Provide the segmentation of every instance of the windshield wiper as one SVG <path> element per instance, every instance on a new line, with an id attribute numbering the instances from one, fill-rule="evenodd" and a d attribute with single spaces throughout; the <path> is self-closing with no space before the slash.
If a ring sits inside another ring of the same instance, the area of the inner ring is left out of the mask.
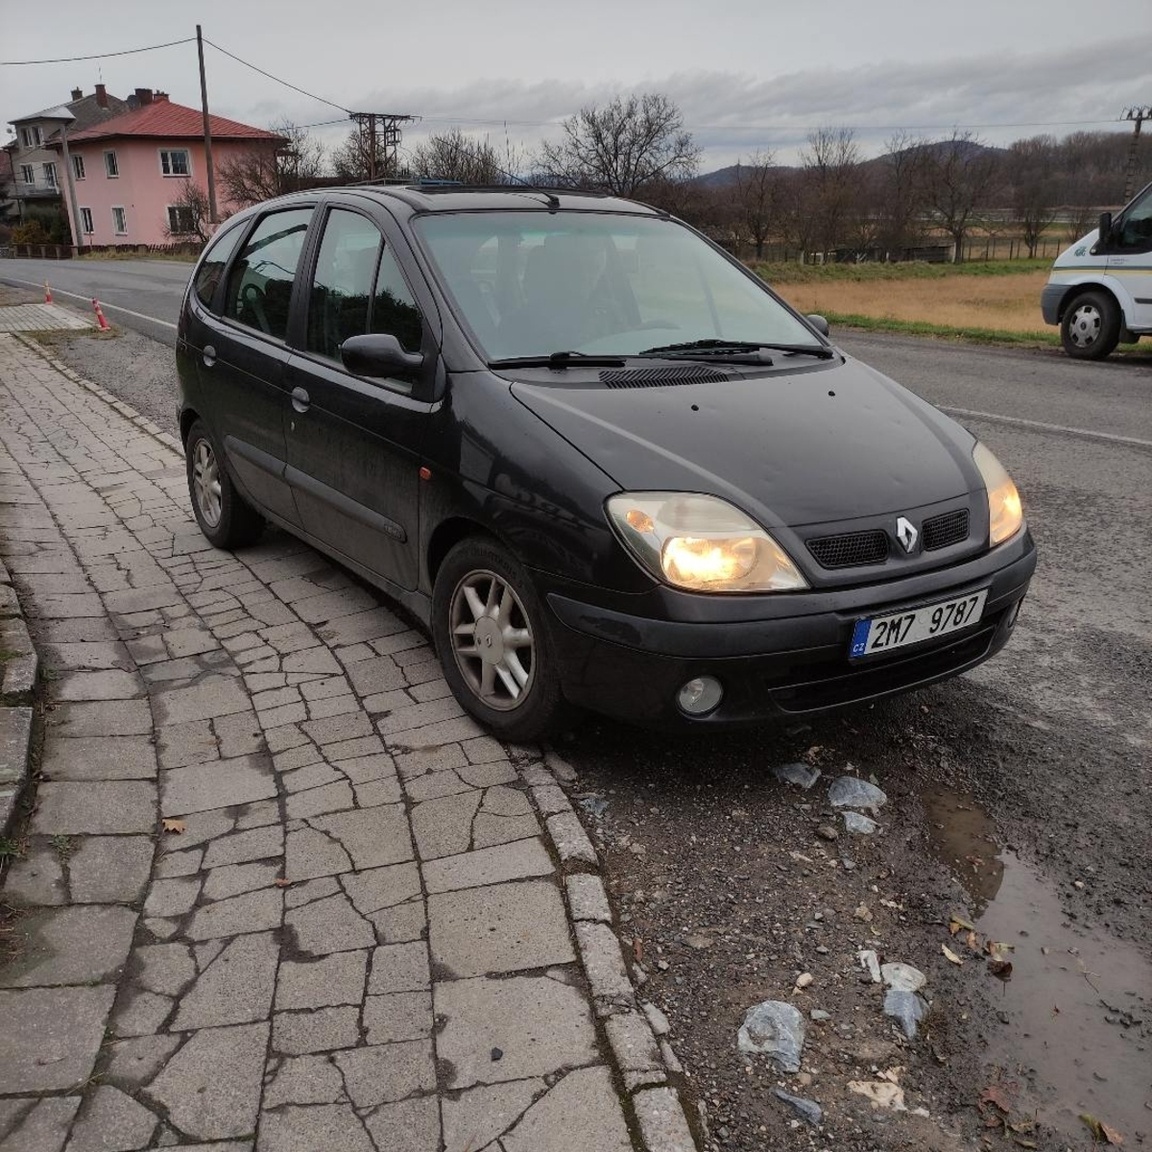
<path id="1" fill-rule="evenodd" d="M 624 359 L 619 356 L 585 354 L 575 351 L 558 351 L 548 354 L 506 358 L 489 361 L 488 368 L 517 367 L 545 367 L 555 369 L 565 369 L 569 367 L 618 367 L 624 364 Z"/>
<path id="2" fill-rule="evenodd" d="M 816 344 L 792 344 L 764 341 L 737 341 L 712 338 L 707 338 L 694 341 L 658 346 L 644 350 L 639 356 L 664 356 L 690 358 L 734 358 L 740 354 L 754 354 L 763 350 L 793 355 L 805 355 L 823 359 L 831 359 L 835 354 L 831 348 Z M 771 359 L 761 357 L 758 362 L 771 363 Z"/>

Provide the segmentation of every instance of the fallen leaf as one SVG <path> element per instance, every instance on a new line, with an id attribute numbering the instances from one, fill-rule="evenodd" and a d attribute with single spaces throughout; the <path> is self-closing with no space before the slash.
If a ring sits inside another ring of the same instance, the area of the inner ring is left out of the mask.
<path id="1" fill-rule="evenodd" d="M 179 834 L 184 832 L 186 826 L 183 820 L 171 818 L 162 818 L 162 830 L 166 833 Z"/>
<path id="2" fill-rule="evenodd" d="M 981 945 L 979 935 L 974 931 L 970 931 L 967 935 L 965 941 L 966 945 L 972 950 L 977 952 L 981 951 Z"/>
<path id="3" fill-rule="evenodd" d="M 1014 1102 L 1003 1084 L 990 1084 L 983 1091 L 980 1098 L 981 1103 L 990 1103 L 1006 1114 L 1010 1114 Z"/>
<path id="4" fill-rule="evenodd" d="M 1019 1147 L 1027 1149 L 1036 1149 L 1040 1146 L 1034 1141 L 1020 1136 L 1014 1135 L 1012 1137 L 1013 1142 Z"/>
<path id="5" fill-rule="evenodd" d="M 276 877 L 274 882 L 277 887 L 285 888 L 291 885 L 292 881 L 285 877 L 282 876 Z"/>
<path id="6" fill-rule="evenodd" d="M 941 944 L 942 950 L 945 957 L 952 963 L 958 966 L 962 966 L 963 962 L 959 956 L 950 949 L 949 949 L 947 945 Z"/>
<path id="7" fill-rule="evenodd" d="M 984 949 L 987 954 L 995 961 L 1007 961 L 1010 952 L 1014 951 L 1014 945 L 1008 944 L 990 939 L 985 942 Z"/>
<path id="8" fill-rule="evenodd" d="M 1036 1128 L 1036 1123 L 1034 1120 L 1026 1119 L 1013 1124 L 1009 1125 L 1010 1130 L 1014 1133 L 1020 1134 L 1034 1132 Z"/>
<path id="9" fill-rule="evenodd" d="M 819 745 L 813 745 L 804 752 L 802 758 L 810 764 L 814 764 L 819 755 L 823 750 L 823 746 Z"/>
<path id="10" fill-rule="evenodd" d="M 970 931 L 974 931 L 974 924 L 955 914 L 951 914 L 949 922 L 949 931 L 951 935 L 955 936 L 963 929 Z"/>
<path id="11" fill-rule="evenodd" d="M 1088 1113 L 1081 1113 L 1079 1117 L 1089 1129 L 1095 1141 L 1101 1143 L 1107 1143 L 1114 1146 L 1121 1146 L 1124 1142 L 1124 1136 L 1116 1130 L 1093 1115 Z"/>
<path id="12" fill-rule="evenodd" d="M 873 1108 L 884 1108 L 902 1112 L 906 1110 L 903 1090 L 899 1085 L 886 1081 L 848 1081 L 849 1090 L 860 1095 L 864 1096 L 870 1100 Z"/>
<path id="13" fill-rule="evenodd" d="M 873 918 L 872 912 L 865 903 L 862 903 L 854 909 L 853 915 L 855 919 L 866 922 L 870 922 Z"/>
<path id="14" fill-rule="evenodd" d="M 1006 982 L 1011 979 L 1013 968 L 1011 961 L 1001 960 L 991 960 L 988 965 L 988 971 L 994 976 L 1001 980 Z"/>
<path id="15" fill-rule="evenodd" d="M 643 940 L 639 937 L 633 938 L 633 955 L 635 962 L 642 963 L 644 959 L 644 945 Z"/>

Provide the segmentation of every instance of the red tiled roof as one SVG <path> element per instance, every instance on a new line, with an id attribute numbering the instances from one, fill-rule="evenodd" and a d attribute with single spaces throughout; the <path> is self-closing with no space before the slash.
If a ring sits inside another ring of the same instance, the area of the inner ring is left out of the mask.
<path id="1" fill-rule="evenodd" d="M 203 139 L 203 118 L 200 110 L 163 100 L 159 100 L 68 136 L 71 144 L 116 137 L 139 137 L 177 139 Z M 216 115 L 209 116 L 212 139 L 233 139 L 283 141 L 283 136 Z"/>

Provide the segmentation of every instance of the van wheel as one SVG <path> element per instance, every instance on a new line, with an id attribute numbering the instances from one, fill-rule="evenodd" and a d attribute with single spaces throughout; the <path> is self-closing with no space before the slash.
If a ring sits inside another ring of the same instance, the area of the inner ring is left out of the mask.
<path id="1" fill-rule="evenodd" d="M 255 542 L 263 530 L 264 520 L 237 492 L 223 464 L 222 457 L 205 425 L 197 419 L 189 431 L 186 443 L 186 458 L 189 489 L 194 515 L 204 536 L 217 548 L 230 550 Z"/>
<path id="2" fill-rule="evenodd" d="M 1096 360 L 1107 358 L 1119 343 L 1121 319 L 1118 307 L 1110 295 L 1099 291 L 1089 291 L 1076 296 L 1067 307 L 1061 322 L 1061 337 L 1063 348 L 1069 356 L 1080 359 Z"/>
<path id="3" fill-rule="evenodd" d="M 561 714 L 562 700 L 552 643 L 542 606 L 522 566 L 501 546 L 488 539 L 472 537 L 455 544 L 442 563 L 433 589 L 432 630 L 445 678 L 462 707 L 498 737 L 513 742 L 538 741 L 554 727 Z"/>

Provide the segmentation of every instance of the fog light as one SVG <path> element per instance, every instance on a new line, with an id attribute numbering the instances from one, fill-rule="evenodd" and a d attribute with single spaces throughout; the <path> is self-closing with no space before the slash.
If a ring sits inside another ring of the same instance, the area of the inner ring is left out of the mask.
<path id="1" fill-rule="evenodd" d="M 719 704 L 724 693 L 720 682 L 711 676 L 695 677 L 686 682 L 678 692 L 677 701 L 681 710 L 692 716 L 701 716 L 715 709 Z"/>

